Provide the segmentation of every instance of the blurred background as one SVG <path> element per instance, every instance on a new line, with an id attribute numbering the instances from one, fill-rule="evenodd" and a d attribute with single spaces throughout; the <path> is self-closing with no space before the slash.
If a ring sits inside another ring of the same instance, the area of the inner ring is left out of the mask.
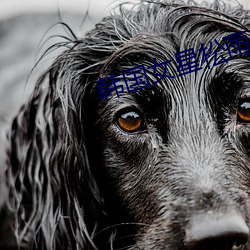
<path id="1" fill-rule="evenodd" d="M 49 66 L 60 50 L 51 53 L 45 58 L 32 70 L 37 61 L 50 45 L 64 40 L 54 36 L 69 34 L 66 29 L 59 25 L 53 25 L 62 21 L 69 25 L 77 36 L 82 36 L 87 31 L 94 27 L 95 24 L 108 14 L 113 7 L 124 1 L 116 0 L 0 0 L 0 175 L 4 168 L 4 151 L 5 145 L 6 129 L 10 126 L 13 115 L 17 112 L 20 106 L 27 98 L 34 86 L 34 84 L 41 73 Z M 250 9 L 250 0 L 225 0 L 233 5 L 242 4 L 246 9 Z"/>

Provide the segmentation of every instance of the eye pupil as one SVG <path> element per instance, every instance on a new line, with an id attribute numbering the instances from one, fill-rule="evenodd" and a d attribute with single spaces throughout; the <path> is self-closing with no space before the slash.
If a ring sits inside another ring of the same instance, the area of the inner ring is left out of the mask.
<path id="1" fill-rule="evenodd" d="M 248 101 L 248 99 L 246 100 L 242 100 L 239 104 L 237 114 L 237 118 L 238 122 L 246 123 L 250 123 L 250 98 Z"/>
<path id="2" fill-rule="evenodd" d="M 125 112 L 120 115 L 117 120 L 117 124 L 123 131 L 132 133 L 141 130 L 144 124 L 143 119 L 137 112 L 133 111 L 128 111 L 130 112 Z"/>

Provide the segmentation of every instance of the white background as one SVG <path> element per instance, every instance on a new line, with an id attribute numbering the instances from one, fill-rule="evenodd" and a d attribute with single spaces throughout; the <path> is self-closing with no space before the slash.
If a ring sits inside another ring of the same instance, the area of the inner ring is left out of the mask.
<path id="1" fill-rule="evenodd" d="M 100 17 L 108 13 L 109 9 L 113 6 L 117 4 L 122 1 L 116 0 L 0 0 L 0 19 L 2 19 L 15 14 L 22 13 L 32 12 L 49 11 L 57 11 L 58 8 L 62 11 L 84 12 L 87 9 L 89 9 L 91 15 L 100 16 Z M 224 0 L 224 2 L 235 3 L 240 2 L 245 8 L 250 9 L 250 0 L 238 0 L 240 1 L 232 0 Z M 208 0 L 206 1 L 210 2 L 213 0 Z M 202 1 L 200 0 L 197 2 Z"/>

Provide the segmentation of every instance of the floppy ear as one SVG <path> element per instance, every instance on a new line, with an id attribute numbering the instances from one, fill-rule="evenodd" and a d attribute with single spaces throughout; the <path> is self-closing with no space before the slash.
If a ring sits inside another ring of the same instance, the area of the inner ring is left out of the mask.
<path id="1" fill-rule="evenodd" d="M 92 73 L 94 67 L 90 67 L 91 61 L 87 62 L 82 60 L 77 65 L 77 49 L 71 49 L 59 57 L 54 64 L 39 81 L 29 102 L 22 106 L 20 112 L 14 119 L 9 136 L 10 145 L 8 152 L 6 178 L 9 191 L 7 206 L 13 217 L 14 225 L 13 230 L 18 246 L 25 248 L 44 249 L 95 249 L 91 236 L 95 228 L 97 215 L 101 210 L 102 200 L 95 180 L 92 174 L 85 141 L 85 134 L 92 132 L 87 130 L 87 114 L 85 102 L 89 94 L 88 85 L 93 83 L 88 72 L 82 69 L 89 67 Z M 87 225 L 85 221 L 86 217 L 89 221 Z"/>
<path id="2" fill-rule="evenodd" d="M 130 35 L 126 29 L 123 18 L 118 15 L 115 22 L 113 17 L 106 18 L 82 39 L 75 38 L 66 45 L 68 49 L 58 57 L 54 63 L 40 79 L 37 84 L 30 100 L 22 106 L 20 111 L 13 121 L 12 127 L 9 133 L 9 144 L 6 177 L 7 186 L 9 191 L 6 207 L 11 214 L 13 227 L 12 231 L 15 236 L 17 245 L 24 248 L 51 249 L 96 249 L 92 239 L 96 230 L 103 228 L 109 223 L 104 208 L 104 202 L 96 181 L 92 172 L 93 167 L 90 162 L 87 138 L 91 138 L 91 134 L 95 132 L 90 121 L 90 116 L 95 116 L 100 97 L 95 84 L 106 65 L 107 59 L 129 39 Z M 115 27 L 117 22 L 120 26 L 118 35 Z M 105 219 L 107 224 L 100 226 Z M 59 47 L 56 43 L 55 48 Z"/>

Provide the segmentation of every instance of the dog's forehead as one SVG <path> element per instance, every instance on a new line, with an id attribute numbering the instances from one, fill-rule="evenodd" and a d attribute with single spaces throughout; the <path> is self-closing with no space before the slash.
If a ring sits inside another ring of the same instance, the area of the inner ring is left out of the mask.
<path id="1" fill-rule="evenodd" d="M 199 26 L 194 30 L 189 27 L 183 33 L 183 30 L 168 33 L 160 34 L 157 38 L 151 34 L 144 35 L 138 34 L 130 39 L 127 43 L 112 54 L 104 66 L 104 73 L 106 69 L 109 73 L 115 69 L 114 75 L 118 73 L 123 77 L 124 89 L 129 87 L 129 82 L 135 81 L 139 79 L 135 72 L 140 72 L 148 83 L 155 91 L 142 88 L 135 92 L 131 91 L 133 96 L 144 95 L 139 93 L 143 93 L 150 92 L 152 96 L 155 92 L 159 96 L 167 96 L 164 92 L 173 97 L 195 95 L 201 100 L 209 89 L 209 85 L 214 84 L 219 76 L 223 74 L 225 77 L 234 74 L 243 79 L 242 82 L 248 83 L 249 67 L 249 58 L 237 54 L 229 53 L 226 41 L 222 40 L 229 34 L 234 34 L 236 30 L 225 32 L 220 29 L 213 29 L 208 32 L 208 26 L 213 26 L 208 21 L 204 24 Z M 119 96 L 127 96 L 127 93 L 123 93 Z M 227 81 L 223 84 L 226 89 Z M 228 79 L 229 84 L 231 79 Z"/>
<path id="2" fill-rule="evenodd" d="M 226 63 L 226 64 L 208 68 L 206 63 L 201 64 L 201 70 L 182 75 L 178 73 L 178 64 L 173 64 L 169 67 L 168 76 L 162 77 L 161 75 L 155 76 L 152 71 L 146 73 L 149 84 L 147 87 L 141 86 L 141 88 L 130 93 L 124 92 L 119 94 L 119 98 L 114 94 L 110 100 L 117 103 L 117 102 L 120 97 L 120 102 L 131 102 L 134 100 L 138 100 L 142 98 L 145 100 L 151 101 L 156 98 L 156 101 L 160 102 L 164 99 L 168 98 L 172 101 L 178 102 L 188 100 L 192 100 L 196 99 L 202 101 L 210 95 L 213 94 L 217 94 L 217 90 L 226 93 L 230 90 L 234 90 L 234 94 L 247 95 L 250 90 L 250 62 L 248 59 L 236 58 Z M 123 85 L 123 89 L 129 88 L 129 81 L 133 82 L 134 79 L 127 78 L 126 80 L 122 79 L 119 85 Z M 173 77 L 168 77 L 171 73 Z M 161 71 L 164 71 L 163 67 Z"/>
<path id="3" fill-rule="evenodd" d="M 214 104 L 215 98 L 229 99 L 222 103 L 225 106 L 239 95 L 247 95 L 249 91 L 250 61 L 244 49 L 240 55 L 239 51 L 244 45 L 244 36 L 249 37 L 248 29 L 236 19 L 215 10 L 185 6 L 165 7 L 161 8 L 157 5 L 153 5 L 147 10 L 148 16 L 142 15 L 143 11 L 133 12 L 127 15 L 115 17 L 108 22 L 109 32 L 111 23 L 119 23 L 119 29 L 114 25 L 114 35 L 123 40 L 106 59 L 99 75 L 104 78 L 111 79 L 117 83 L 115 77 L 119 76 L 118 86 L 123 85 L 123 88 L 111 88 L 112 95 L 102 101 L 114 110 L 118 110 L 123 107 L 130 106 L 136 106 L 157 107 L 161 106 L 165 109 L 179 110 L 178 107 L 182 107 L 179 113 L 182 114 L 185 106 L 187 111 L 192 108 L 199 113 L 201 109 L 205 110 Z M 131 85 L 135 86 L 139 77 L 138 71 L 143 75 L 140 80 L 149 86 L 130 90 Z M 241 41 L 228 44 L 225 38 L 238 33 Z M 238 53 L 229 52 L 231 46 L 238 46 Z M 154 9 L 158 11 L 156 16 Z"/>

